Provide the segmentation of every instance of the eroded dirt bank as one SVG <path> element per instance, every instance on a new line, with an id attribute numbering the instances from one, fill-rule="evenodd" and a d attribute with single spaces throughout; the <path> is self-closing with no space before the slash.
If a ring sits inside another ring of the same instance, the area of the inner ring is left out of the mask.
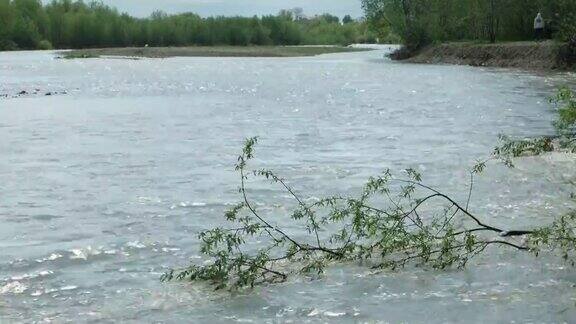
<path id="1" fill-rule="evenodd" d="M 431 46 L 424 49 L 415 55 L 403 61 L 414 63 L 442 63 L 463 65 L 518 68 L 534 70 L 574 70 L 576 66 L 573 50 L 566 44 L 557 43 L 552 41 L 547 41 L 543 42 L 520 42 L 489 44 L 467 43 L 448 43 Z"/>

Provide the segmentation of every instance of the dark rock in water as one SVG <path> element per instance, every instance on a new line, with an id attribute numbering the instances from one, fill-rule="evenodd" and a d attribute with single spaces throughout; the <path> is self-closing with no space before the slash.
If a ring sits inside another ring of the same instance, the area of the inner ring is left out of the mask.
<path id="1" fill-rule="evenodd" d="M 51 91 L 45 92 L 40 89 L 36 88 L 34 90 L 30 90 L 30 92 L 23 90 L 13 95 L 5 94 L 0 93 L 0 98 L 17 98 L 21 96 L 30 95 L 42 96 L 42 95 L 46 96 L 63 95 L 65 95 L 69 93 L 65 90 L 59 91 Z"/>

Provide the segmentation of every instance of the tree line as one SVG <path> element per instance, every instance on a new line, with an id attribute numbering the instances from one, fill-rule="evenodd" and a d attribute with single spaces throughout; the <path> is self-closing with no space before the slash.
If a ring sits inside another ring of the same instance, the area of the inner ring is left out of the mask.
<path id="1" fill-rule="evenodd" d="M 399 36 L 408 47 L 417 48 L 436 42 L 457 41 L 518 41 L 534 39 L 533 21 L 537 13 L 541 12 L 547 25 L 546 32 L 548 37 L 565 41 L 576 34 L 576 1 L 571 0 L 421 0 L 361 0 L 368 20 L 373 26 L 377 26 Z"/>
<path id="2" fill-rule="evenodd" d="M 193 13 L 169 15 L 161 11 L 156 11 L 148 18 L 137 18 L 123 13 L 98 1 L 89 2 L 66 0 L 55 0 L 45 5 L 39 0 L 0 0 L 0 50 L 68 48 L 146 46 L 227 45 L 303 45 L 307 44 L 322 45 L 344 45 L 354 43 L 375 42 L 377 36 L 366 23 L 355 21 L 348 16 L 341 21 L 338 17 L 326 14 L 307 19 L 299 10 L 283 10 L 277 15 L 246 17 L 211 17 L 205 18 Z"/>

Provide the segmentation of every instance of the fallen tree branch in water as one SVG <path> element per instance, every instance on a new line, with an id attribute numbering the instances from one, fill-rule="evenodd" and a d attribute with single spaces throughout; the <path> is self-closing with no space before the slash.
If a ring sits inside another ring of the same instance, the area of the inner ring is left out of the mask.
<path id="1" fill-rule="evenodd" d="M 465 207 L 444 193 L 422 183 L 421 175 L 413 169 L 406 170 L 406 179 L 394 177 L 389 170 L 367 182 L 360 196 L 355 198 L 336 196 L 309 202 L 301 198 L 285 181 L 270 170 L 248 171 L 247 166 L 252 157 L 257 138 L 247 140 L 236 167 L 240 177 L 240 193 L 243 201 L 225 213 L 226 220 L 233 226 L 226 228 L 219 227 L 200 233 L 201 253 L 209 259 L 208 263 L 172 270 L 163 275 L 162 280 L 206 281 L 214 285 L 216 289 L 252 287 L 258 284 L 286 281 L 293 274 L 321 274 L 329 263 L 359 261 L 371 264 L 372 269 L 397 269 L 410 264 L 437 269 L 462 268 L 474 257 L 485 251 L 488 246 L 499 246 L 520 251 L 529 251 L 537 255 L 542 251 L 559 250 L 566 260 L 573 262 L 574 258 L 576 214 L 566 215 L 550 226 L 532 230 L 508 230 L 488 223 L 469 211 L 470 193 Z M 251 176 L 261 177 L 280 185 L 295 201 L 296 206 L 289 218 L 290 226 L 281 227 L 282 219 L 274 219 L 260 212 L 250 198 L 246 183 Z M 483 171 L 484 165 L 478 164 L 471 175 L 471 191 L 474 174 Z M 513 241 L 517 237 L 523 237 L 520 242 Z"/>

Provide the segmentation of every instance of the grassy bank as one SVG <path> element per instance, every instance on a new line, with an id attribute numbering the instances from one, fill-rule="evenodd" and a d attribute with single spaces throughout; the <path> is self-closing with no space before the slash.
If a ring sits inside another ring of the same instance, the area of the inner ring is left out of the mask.
<path id="1" fill-rule="evenodd" d="M 226 46 L 220 46 L 210 47 L 196 46 L 194 47 L 156 47 L 136 48 L 132 47 L 124 48 L 113 48 L 89 49 L 66 51 L 61 53 L 64 58 L 93 58 L 103 56 L 138 57 L 153 58 L 184 57 L 290 57 L 313 56 L 323 54 L 349 52 L 366 51 L 367 49 L 333 46 Z"/>
<path id="2" fill-rule="evenodd" d="M 543 42 L 515 42 L 490 44 L 480 43 L 470 43 L 462 42 L 441 44 L 427 47 L 404 61 L 413 63 L 446 64 L 498 67 L 519 68 L 533 70 L 574 70 L 576 66 L 569 53 L 568 45 L 551 41 Z"/>

